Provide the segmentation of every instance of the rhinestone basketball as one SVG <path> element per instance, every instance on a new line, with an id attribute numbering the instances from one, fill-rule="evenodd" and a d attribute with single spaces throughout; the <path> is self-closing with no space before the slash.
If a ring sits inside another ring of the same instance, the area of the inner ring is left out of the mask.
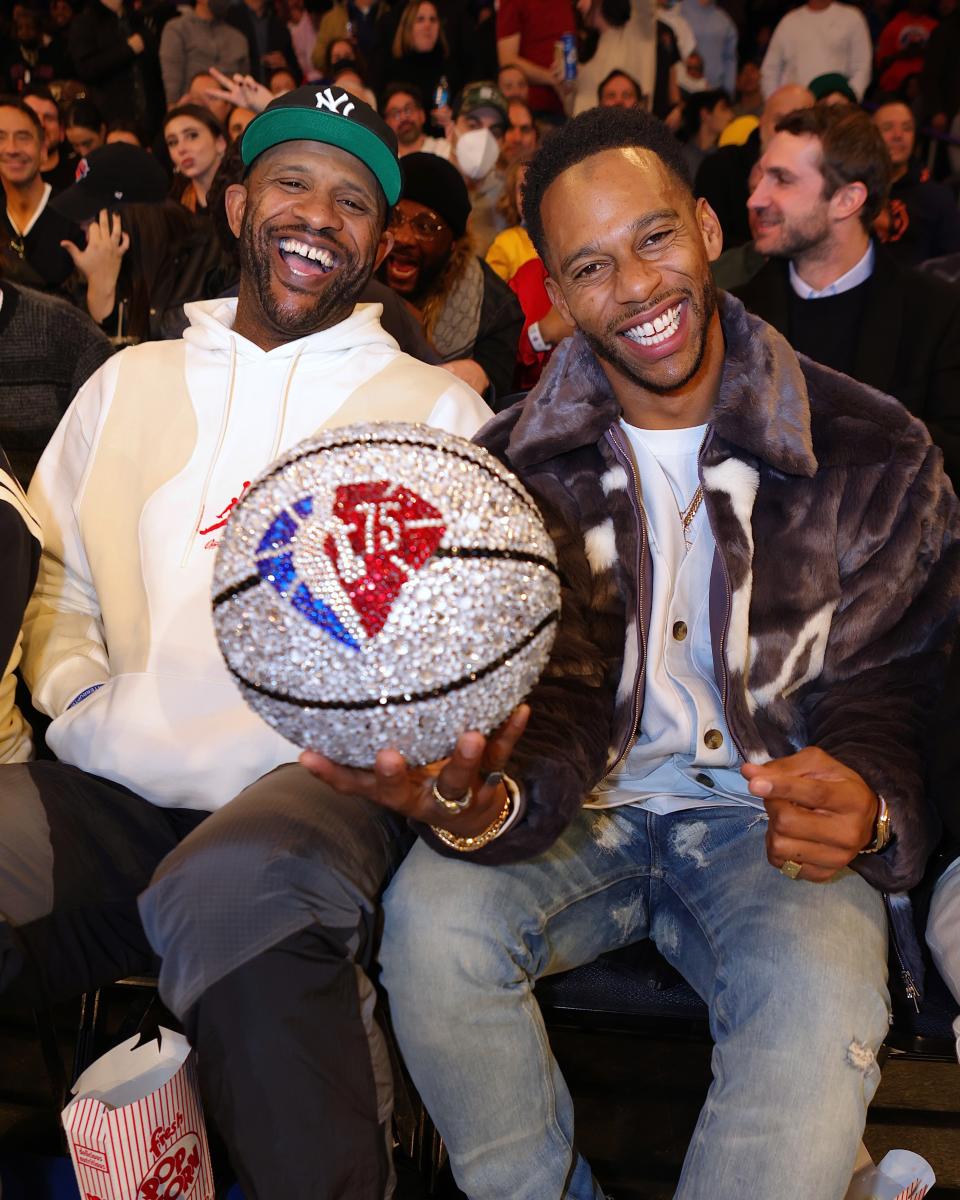
<path id="1" fill-rule="evenodd" d="M 370 766 L 380 748 L 395 747 L 414 765 L 447 756 L 461 731 L 495 729 L 530 690 L 547 662 L 559 617 L 560 589 L 554 548 L 534 503 L 517 479 L 487 451 L 465 440 L 422 425 L 379 423 L 340 427 L 298 444 L 256 479 L 232 513 L 218 552 L 213 583 L 213 619 L 222 654 L 247 703 L 287 739 L 350 766 Z"/>

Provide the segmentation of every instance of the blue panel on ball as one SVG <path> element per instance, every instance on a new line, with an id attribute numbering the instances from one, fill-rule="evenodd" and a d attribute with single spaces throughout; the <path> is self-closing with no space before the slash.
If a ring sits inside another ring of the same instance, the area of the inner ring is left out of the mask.
<path id="1" fill-rule="evenodd" d="M 313 497 L 308 495 L 292 505 L 295 512 L 302 517 L 306 517 L 311 515 L 313 511 Z"/>
<path id="2" fill-rule="evenodd" d="M 284 597 L 289 599 L 294 608 L 308 620 L 345 645 L 360 650 L 360 644 L 341 622 L 334 611 L 320 600 L 314 597 L 305 584 L 298 582 L 291 552 L 282 555 L 258 560 L 257 567 L 259 575 Z M 295 584 L 295 590 L 289 594 Z"/>
<path id="3" fill-rule="evenodd" d="M 296 573 L 293 563 L 292 553 L 288 553 L 282 555 L 259 560 L 257 564 L 258 572 L 262 578 L 271 584 L 280 594 L 285 595 L 291 586 L 296 580 Z"/>
<path id="4" fill-rule="evenodd" d="M 292 605 L 309 620 L 346 646 L 359 651 L 359 643 L 342 624 L 332 609 L 312 595 L 306 585 L 301 583 L 291 598 Z"/>
<path id="5" fill-rule="evenodd" d="M 297 526 L 293 518 L 286 511 L 281 511 L 264 534 L 257 549 L 258 554 L 264 553 L 287 543 L 291 540 L 296 532 Z"/>

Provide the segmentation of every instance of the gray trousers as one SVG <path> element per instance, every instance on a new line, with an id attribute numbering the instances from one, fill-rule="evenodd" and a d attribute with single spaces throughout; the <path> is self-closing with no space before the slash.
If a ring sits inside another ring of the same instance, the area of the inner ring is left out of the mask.
<path id="1" fill-rule="evenodd" d="M 220 1128 L 248 1200 L 379 1200 L 392 1188 L 388 1143 L 392 1091 L 386 1043 L 374 1018 L 376 995 L 371 977 L 379 932 L 379 896 L 412 840 L 403 824 L 371 803 L 333 793 L 296 764 L 287 765 L 262 778 L 215 814 L 159 809 L 121 787 L 55 762 L 0 767 L 0 988 L 41 1003 L 53 1001 L 159 966 L 160 994 L 197 1046 L 205 1105 Z"/>

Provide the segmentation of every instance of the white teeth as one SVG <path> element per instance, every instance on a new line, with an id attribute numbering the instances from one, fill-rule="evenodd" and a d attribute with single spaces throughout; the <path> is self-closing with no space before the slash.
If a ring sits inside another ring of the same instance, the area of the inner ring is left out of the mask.
<path id="1" fill-rule="evenodd" d="M 285 238 L 280 240 L 280 249 L 287 253 L 293 253 L 312 261 L 319 262 L 321 266 L 328 270 L 335 266 L 335 259 L 332 253 L 323 248 L 311 246 L 291 238 Z"/>
<path id="2" fill-rule="evenodd" d="M 654 318 L 653 322 L 648 322 L 625 331 L 624 335 L 639 344 L 645 346 L 651 346 L 656 345 L 674 335 L 678 328 L 681 308 L 679 304 Z"/>

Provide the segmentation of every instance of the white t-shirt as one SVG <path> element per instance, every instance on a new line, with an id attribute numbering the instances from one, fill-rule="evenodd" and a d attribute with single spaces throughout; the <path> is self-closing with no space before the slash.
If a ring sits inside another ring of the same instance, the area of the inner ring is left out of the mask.
<path id="1" fill-rule="evenodd" d="M 653 589 L 649 627 L 647 631 L 645 686 L 640 727 L 635 742 L 622 761 L 591 795 L 586 807 L 607 807 L 636 802 L 659 814 L 699 806 L 745 803 L 762 808 L 762 801 L 752 796 L 738 768 L 742 760 L 728 728 L 715 675 L 709 616 L 709 585 L 716 545 L 702 502 L 688 527 L 685 541 L 681 515 L 693 501 L 699 484 L 698 455 L 708 426 L 671 430 L 640 429 L 623 422 L 640 480 L 650 553 L 653 557 Z"/>
<path id="2" fill-rule="evenodd" d="M 598 89 L 603 80 L 614 70 L 624 71 L 638 83 L 649 100 L 653 95 L 656 79 L 656 51 L 655 20 L 647 5 L 640 0 L 634 0 L 632 17 L 624 27 L 605 30 L 600 34 L 594 56 L 587 63 L 578 65 L 574 99 L 573 116 L 598 106 Z"/>
<path id="3" fill-rule="evenodd" d="M 452 150 L 452 143 L 445 138 L 426 136 L 420 148 L 420 152 L 425 153 L 430 153 L 449 161 Z"/>
<path id="4" fill-rule="evenodd" d="M 781 86 L 793 83 L 806 87 L 819 76 L 828 73 L 839 73 L 845 76 L 858 99 L 862 99 L 872 75 L 872 45 L 867 23 L 860 10 L 851 5 L 834 1 L 825 10 L 816 11 L 805 5 L 786 14 L 775 29 L 761 68 L 763 94 L 768 97 Z"/>

